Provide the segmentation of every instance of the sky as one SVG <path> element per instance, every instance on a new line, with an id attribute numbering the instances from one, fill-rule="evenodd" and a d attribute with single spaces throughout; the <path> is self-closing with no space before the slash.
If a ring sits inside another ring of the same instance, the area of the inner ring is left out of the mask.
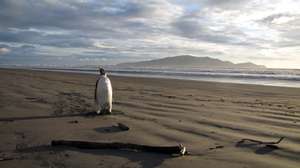
<path id="1" fill-rule="evenodd" d="M 0 0 L 0 65 L 51 66 L 103 65 L 146 60 L 181 55 L 192 55 L 202 57 L 211 57 L 236 63 L 249 62 L 265 65 L 270 68 L 300 68 L 300 0 Z"/>

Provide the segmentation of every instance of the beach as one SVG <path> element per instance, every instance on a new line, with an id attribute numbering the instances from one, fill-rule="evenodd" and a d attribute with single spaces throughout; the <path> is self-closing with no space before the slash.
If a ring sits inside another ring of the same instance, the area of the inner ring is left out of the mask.
<path id="1" fill-rule="evenodd" d="M 249 168 L 253 167 L 292 168 L 299 168 L 300 161 L 300 88 L 267 86 L 194 81 L 173 79 L 144 78 L 140 77 L 109 76 L 113 87 L 113 115 L 88 117 L 83 114 L 95 111 L 94 102 L 94 89 L 97 76 L 90 74 L 4 69 L 0 69 L 0 158 L 12 158 L 0 162 L 0 168 L 27 167 L 169 167 L 222 167 L 227 168 L 242 167 Z M 104 142 L 118 142 L 160 146 L 166 146 L 183 144 L 191 154 L 186 156 L 172 156 L 164 154 L 122 150 L 90 150 L 62 147 L 49 147 L 50 141 L 59 139 Z M 243 144 L 237 143 L 243 139 L 252 139 L 262 141 L 276 141 L 283 136 L 284 140 L 274 147 L 250 142 Z M 131 130 L 125 131 L 115 128 L 118 123 L 126 124 Z"/>

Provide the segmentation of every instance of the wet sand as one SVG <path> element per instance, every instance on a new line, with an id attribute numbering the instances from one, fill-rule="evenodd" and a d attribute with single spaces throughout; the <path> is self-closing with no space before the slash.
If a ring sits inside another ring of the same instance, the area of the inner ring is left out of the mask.
<path id="1" fill-rule="evenodd" d="M 22 70 L 14 70 L 0 69 L 0 168 L 27 167 L 168 167 L 223 167 L 227 168 L 238 167 L 272 167 L 297 168 L 300 164 L 300 88 L 291 88 L 206 82 L 165 79 L 123 77 L 110 76 L 113 87 L 113 113 L 116 115 L 91 117 L 80 116 L 95 110 L 93 96 L 96 75 Z M 62 139 L 107 142 L 124 142 L 149 145 L 171 145 L 184 144 L 192 155 L 177 157 L 161 154 L 143 152 L 112 150 L 85 150 L 73 148 L 49 147 L 50 142 L 55 139 Z M 281 136 L 286 138 L 276 148 L 249 142 L 242 144 L 237 144 L 241 139 L 246 138 L 264 141 L 277 141 Z M 123 123 L 130 127 L 129 131 L 120 130 L 116 128 L 117 123 Z M 13 158 L 2 162 L 1 158 Z"/>

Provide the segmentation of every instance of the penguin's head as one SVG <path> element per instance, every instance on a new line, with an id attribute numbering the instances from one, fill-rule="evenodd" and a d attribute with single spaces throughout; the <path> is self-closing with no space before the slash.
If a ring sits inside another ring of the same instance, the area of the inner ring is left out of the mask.
<path id="1" fill-rule="evenodd" d="M 106 73 L 104 69 L 103 68 L 99 68 L 100 75 L 105 75 Z"/>

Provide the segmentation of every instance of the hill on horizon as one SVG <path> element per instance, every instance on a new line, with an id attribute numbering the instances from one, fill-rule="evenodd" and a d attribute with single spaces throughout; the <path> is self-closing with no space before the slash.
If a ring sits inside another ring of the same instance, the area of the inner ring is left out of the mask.
<path id="1" fill-rule="evenodd" d="M 121 63 L 116 65 L 117 67 L 126 68 L 163 68 L 182 68 L 186 69 L 190 68 L 192 69 L 196 68 L 215 69 L 224 69 L 222 68 L 231 69 L 242 69 L 267 68 L 263 65 L 257 65 L 253 63 L 250 62 L 242 63 L 235 64 L 229 61 L 223 61 L 218 59 L 207 57 L 199 57 L 187 55 L 179 55 L 181 56 L 168 57 L 146 61 L 135 62 Z"/>

